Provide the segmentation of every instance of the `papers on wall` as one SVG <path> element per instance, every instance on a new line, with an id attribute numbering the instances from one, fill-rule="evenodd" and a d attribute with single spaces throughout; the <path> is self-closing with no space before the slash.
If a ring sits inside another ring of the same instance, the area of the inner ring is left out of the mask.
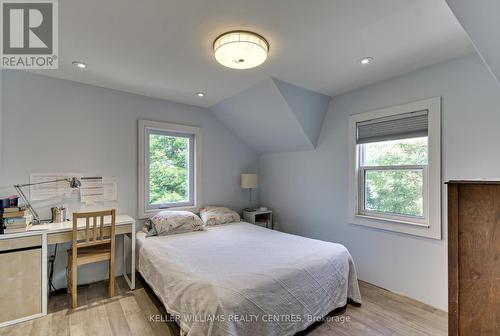
<path id="1" fill-rule="evenodd" d="M 80 195 L 80 199 L 82 203 L 91 204 L 98 202 L 109 201 L 115 201 L 117 198 L 117 187 L 116 178 L 112 177 L 81 177 Z"/>
<path id="2" fill-rule="evenodd" d="M 30 183 L 44 183 L 36 185 L 30 187 L 30 198 L 32 201 L 43 200 L 59 197 L 63 197 L 68 198 L 78 194 L 78 190 L 70 188 L 69 183 L 65 179 L 82 176 L 82 174 L 76 173 L 35 173 L 30 175 Z M 62 180 L 54 183 L 57 180 Z"/>
<path id="3" fill-rule="evenodd" d="M 81 177 L 80 195 L 80 199 L 82 203 L 90 204 L 98 202 L 103 199 L 103 177 Z"/>
<path id="4" fill-rule="evenodd" d="M 81 202 L 89 204 L 98 202 L 113 201 L 117 201 L 117 179 L 114 177 L 84 177 L 79 173 L 34 173 L 30 175 L 30 183 L 42 183 L 30 187 L 30 199 L 33 201 L 47 200 L 61 197 L 65 198 L 76 197 L 79 193 Z M 69 182 L 64 179 L 70 179 L 74 177 L 79 178 L 81 183 L 80 188 L 71 189 Z M 53 182 L 57 180 L 59 182 Z"/>
<path id="5" fill-rule="evenodd" d="M 104 177 L 103 180 L 103 200 L 106 201 L 116 201 L 117 199 L 117 179 L 114 177 Z"/>

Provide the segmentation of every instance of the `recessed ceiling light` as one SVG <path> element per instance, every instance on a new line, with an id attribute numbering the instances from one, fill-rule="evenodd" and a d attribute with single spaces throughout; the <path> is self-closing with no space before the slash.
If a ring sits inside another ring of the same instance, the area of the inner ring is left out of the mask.
<path id="1" fill-rule="evenodd" d="M 246 31 L 232 31 L 220 35 L 214 42 L 213 47 L 216 60 L 221 64 L 227 67 L 235 69 L 247 69 L 256 67 L 263 63 L 267 58 L 269 47 L 268 42 L 261 36 L 255 33 Z"/>
<path id="2" fill-rule="evenodd" d="M 203 92 L 197 92 L 196 95 L 197 96 L 201 98 L 205 96 L 205 93 Z"/>
<path id="3" fill-rule="evenodd" d="M 371 57 L 363 57 L 365 58 L 361 58 L 359 61 L 359 63 L 363 64 L 361 65 L 366 65 L 371 63 L 373 60 L 373 58 Z"/>
<path id="4" fill-rule="evenodd" d="M 75 67 L 79 69 L 83 69 L 87 68 L 87 65 L 85 63 L 78 61 L 74 61 L 73 60 L 72 65 Z"/>

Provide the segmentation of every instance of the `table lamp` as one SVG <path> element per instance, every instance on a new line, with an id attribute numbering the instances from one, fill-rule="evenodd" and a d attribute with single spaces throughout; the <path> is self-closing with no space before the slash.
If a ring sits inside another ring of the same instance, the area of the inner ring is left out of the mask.
<path id="1" fill-rule="evenodd" d="M 258 187 L 258 175 L 256 174 L 241 174 L 241 188 L 244 189 L 249 189 L 249 203 L 250 207 L 244 210 L 248 211 L 252 211 L 251 207 L 252 205 L 252 189 L 254 189 Z"/>

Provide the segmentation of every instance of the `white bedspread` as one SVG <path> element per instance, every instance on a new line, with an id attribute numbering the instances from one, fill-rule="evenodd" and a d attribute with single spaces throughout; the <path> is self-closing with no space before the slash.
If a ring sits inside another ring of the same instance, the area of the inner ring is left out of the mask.
<path id="1" fill-rule="evenodd" d="M 138 269 L 144 278 L 162 301 L 169 313 L 177 317 L 182 330 L 189 336 L 208 335 L 250 335 L 255 336 L 292 335 L 310 325 L 334 309 L 345 305 L 348 297 L 361 304 L 361 299 L 353 260 L 345 247 L 341 245 L 278 232 L 242 222 L 213 227 L 205 231 L 167 236 L 146 238 L 144 234 L 139 233 L 137 239 L 139 251 Z"/>

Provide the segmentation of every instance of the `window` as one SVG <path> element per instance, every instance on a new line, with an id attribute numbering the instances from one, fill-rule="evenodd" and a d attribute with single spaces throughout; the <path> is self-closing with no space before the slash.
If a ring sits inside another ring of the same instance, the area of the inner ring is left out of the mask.
<path id="1" fill-rule="evenodd" d="M 183 209 L 195 209 L 200 202 L 200 182 L 201 128 L 140 120 L 139 125 L 139 149 L 140 153 L 139 178 L 139 187 L 140 191 L 139 210 L 140 216 L 144 218 L 162 209 L 172 208 Z"/>
<path id="2" fill-rule="evenodd" d="M 351 146 L 350 165 L 351 172 L 350 193 L 350 201 L 351 223 L 434 238 L 441 239 L 440 210 L 440 98 L 431 99 L 376 111 L 350 116 L 350 142 Z"/>
<path id="3" fill-rule="evenodd" d="M 421 222 L 425 225 L 424 202 L 426 189 L 424 185 L 427 178 L 427 137 L 414 138 L 370 143 L 359 145 L 359 182 L 360 192 L 358 193 L 360 206 L 359 213 L 370 216 L 390 218 L 403 221 L 407 219 L 416 223 Z"/>

